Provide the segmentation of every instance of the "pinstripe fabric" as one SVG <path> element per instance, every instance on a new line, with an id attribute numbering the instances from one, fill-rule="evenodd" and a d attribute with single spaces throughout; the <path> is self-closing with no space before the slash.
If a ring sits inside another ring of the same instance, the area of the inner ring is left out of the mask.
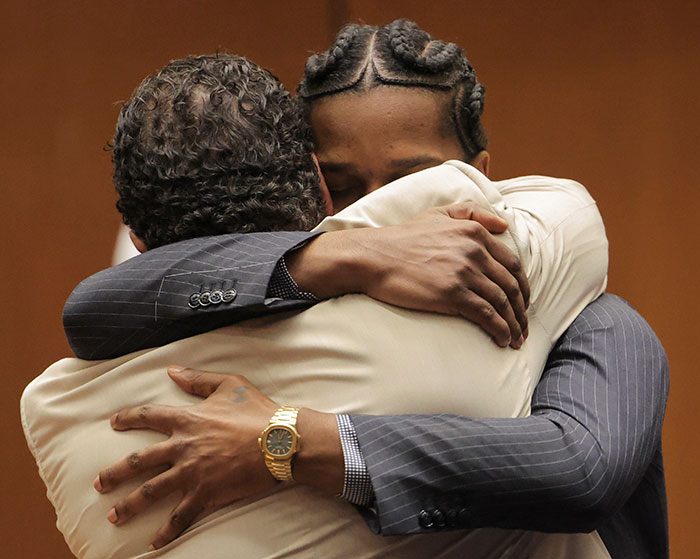
<path id="1" fill-rule="evenodd" d="M 544 375 L 533 396 L 532 416 L 516 419 L 473 419 L 449 415 L 419 416 L 351 416 L 375 488 L 377 516 L 369 521 L 384 534 L 415 533 L 423 531 L 418 521 L 420 512 L 427 509 L 459 510 L 470 527 L 490 526 L 548 531 L 588 532 L 597 528 L 613 559 L 668 557 L 665 487 L 660 444 L 662 422 L 668 393 L 668 365 L 662 346 L 648 324 L 621 298 L 605 294 L 588 306 L 569 328 L 551 353 Z"/>
<path id="2" fill-rule="evenodd" d="M 255 316 L 310 306 L 313 302 L 296 300 L 286 301 L 267 297 L 268 282 L 280 258 L 289 250 L 314 237 L 316 233 L 279 232 L 195 238 L 155 249 L 91 276 L 79 284 L 69 298 L 63 310 L 63 323 L 69 343 L 76 356 L 85 359 L 108 359 L 143 349 L 161 345 Z M 234 288 L 238 294 L 232 302 L 193 308 L 188 305 L 190 295 L 205 290 Z"/>

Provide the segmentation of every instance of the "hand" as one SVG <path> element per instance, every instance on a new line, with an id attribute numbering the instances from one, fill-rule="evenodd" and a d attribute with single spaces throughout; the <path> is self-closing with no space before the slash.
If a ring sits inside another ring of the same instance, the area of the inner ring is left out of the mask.
<path id="1" fill-rule="evenodd" d="M 196 405 L 179 407 L 151 405 L 123 410 L 112 416 L 111 423 L 114 430 L 149 429 L 170 435 L 169 439 L 133 454 L 99 473 L 94 485 L 99 492 L 107 493 L 125 481 L 143 472 L 170 467 L 115 504 L 108 516 L 110 521 L 118 525 L 124 524 L 151 504 L 177 490 L 184 492 L 182 498 L 151 543 L 153 549 L 160 548 L 177 537 L 199 517 L 210 513 L 237 500 L 270 490 L 278 484 L 265 465 L 258 438 L 279 406 L 258 390 L 244 376 L 218 374 L 174 367 L 167 370 L 171 378 L 185 391 L 207 398 Z"/>
<path id="2" fill-rule="evenodd" d="M 518 258 L 502 243 L 494 238 L 490 233 L 503 233 L 508 223 L 473 203 L 469 202 L 427 210 L 403 225 L 378 229 L 368 228 L 326 233 L 285 258 L 290 272 L 302 289 L 324 298 L 358 291 L 385 302 L 412 309 L 462 316 L 477 324 L 492 337 L 498 345 L 519 348 L 528 334 L 526 310 L 529 300 L 529 284 Z"/>

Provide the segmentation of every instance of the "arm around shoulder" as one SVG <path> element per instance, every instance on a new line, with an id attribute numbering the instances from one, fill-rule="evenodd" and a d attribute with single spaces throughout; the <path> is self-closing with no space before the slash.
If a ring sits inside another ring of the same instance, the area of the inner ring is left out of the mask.
<path id="1" fill-rule="evenodd" d="M 310 305 L 310 301 L 285 301 L 267 298 L 268 284 L 280 258 L 287 252 L 317 235 L 303 232 L 274 232 L 268 233 L 235 234 L 192 239 L 154 249 L 114 267 L 102 271 L 81 282 L 71 294 L 64 308 L 63 323 L 70 346 L 78 357 L 85 359 L 105 359 L 160 345 L 252 317 Z"/>
<path id="2" fill-rule="evenodd" d="M 668 391 L 668 366 L 662 346 L 648 324 L 621 299 L 607 295 L 588 306 L 557 344 L 533 399 L 533 413 L 530 417 L 510 419 L 477 419 L 448 415 L 426 416 L 352 416 L 376 496 L 376 519 L 383 534 L 414 533 L 441 528 L 473 528 L 486 526 L 556 532 L 587 532 L 597 528 L 623 505 L 636 490 L 660 444 L 661 428 Z M 430 519 L 435 517 L 447 519 L 441 526 Z"/>

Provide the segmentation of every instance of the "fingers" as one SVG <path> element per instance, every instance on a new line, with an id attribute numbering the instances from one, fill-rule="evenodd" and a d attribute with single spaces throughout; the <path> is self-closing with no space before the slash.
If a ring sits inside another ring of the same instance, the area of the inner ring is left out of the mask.
<path id="1" fill-rule="evenodd" d="M 186 392 L 206 398 L 216 391 L 224 381 L 232 377 L 229 375 L 214 373 L 175 366 L 168 367 L 168 375 Z"/>
<path id="2" fill-rule="evenodd" d="M 504 233 L 508 227 L 508 222 L 473 202 L 464 202 L 436 209 L 455 219 L 463 219 L 476 221 L 492 234 Z M 492 256 L 518 281 L 520 294 L 523 300 L 525 308 L 529 305 L 530 289 L 528 280 L 518 257 L 511 252 L 506 246 L 490 237 L 484 241 L 488 243 L 487 247 Z M 509 297 L 513 300 L 517 298 L 514 292 L 507 292 Z M 515 316 L 519 316 L 518 310 Z"/>
<path id="3" fill-rule="evenodd" d="M 462 284 L 478 297 L 466 297 L 460 314 L 474 321 L 487 331 L 500 346 L 512 345 L 516 350 L 524 342 L 523 333 L 527 327 L 527 319 L 523 299 L 518 281 L 500 261 L 512 266 L 519 261 L 507 247 L 495 239 L 480 224 L 472 223 L 465 230 L 465 234 L 472 241 L 465 246 L 465 254 L 468 264 L 462 272 Z"/>
<path id="4" fill-rule="evenodd" d="M 461 233 L 470 241 L 465 244 L 465 255 L 469 263 L 465 269 L 467 276 L 464 283 L 477 297 L 470 296 L 466 298 L 461 314 L 480 325 L 492 336 L 498 345 L 505 346 L 509 344 L 516 349 L 522 346 L 526 335 L 528 324 L 526 310 L 529 299 L 529 284 L 518 257 L 504 244 L 494 238 L 487 228 L 497 224 L 504 231 L 506 222 L 470 202 L 437 209 L 457 219 L 468 219 L 461 227 Z M 488 222 L 494 219 L 498 222 Z"/>
<path id="5" fill-rule="evenodd" d="M 468 289 L 464 295 L 464 300 L 461 306 L 461 313 L 463 317 L 476 324 L 483 330 L 493 339 L 495 343 L 501 347 L 507 347 L 511 341 L 510 329 L 507 322 L 497 313 L 494 307 L 481 297 L 472 291 Z"/>
<path id="6" fill-rule="evenodd" d="M 491 292 L 485 292 L 482 296 L 487 299 L 506 320 L 511 328 L 512 339 L 514 343 L 527 331 L 528 322 L 524 300 L 519 283 L 511 273 L 496 260 L 490 260 L 485 267 L 484 272 L 485 276 L 498 290 L 493 292 L 494 287 L 490 286 Z"/>
<path id="7" fill-rule="evenodd" d="M 109 467 L 100 471 L 94 483 L 95 489 L 100 492 L 105 493 L 110 491 L 125 481 L 137 475 L 157 467 L 170 464 L 171 455 L 173 446 L 170 441 L 165 441 L 135 452 Z"/>
<path id="8" fill-rule="evenodd" d="M 132 429 L 148 429 L 171 435 L 173 426 L 176 424 L 178 417 L 178 408 L 170 406 L 156 405 L 145 405 L 137 407 L 122 409 L 110 418 L 110 422 L 113 429 L 120 431 Z"/>
<path id="9" fill-rule="evenodd" d="M 464 219 L 476 221 L 491 233 L 497 234 L 505 232 L 508 227 L 508 223 L 503 219 L 473 202 L 465 202 L 445 207 L 447 215 L 454 219 Z"/>
<path id="10" fill-rule="evenodd" d="M 490 335 L 499 346 L 504 347 L 511 345 L 517 349 L 522 345 L 520 325 L 516 319 L 508 297 L 499 287 L 485 276 L 473 277 L 470 289 L 465 293 L 462 314 L 471 321 L 477 324 Z"/>
<path id="11" fill-rule="evenodd" d="M 172 470 L 168 470 L 147 482 L 115 505 L 108 514 L 108 520 L 116 525 L 122 525 L 147 508 L 154 502 L 167 496 L 178 489 L 178 474 Z M 166 522 L 158 531 L 149 547 L 149 551 L 161 548 L 172 541 L 184 532 L 194 521 L 204 508 L 195 497 L 186 495 L 171 513 Z"/>
<path id="12" fill-rule="evenodd" d="M 177 473 L 171 469 L 164 472 L 145 483 L 126 497 L 115 504 L 108 514 L 108 520 L 116 525 L 122 525 L 157 501 L 167 496 L 178 489 Z"/>
<path id="13" fill-rule="evenodd" d="M 172 541 L 185 531 L 192 524 L 196 518 L 205 508 L 193 498 L 185 497 L 172 512 L 166 522 L 158 531 L 154 539 L 149 547 L 149 550 L 158 549 Z"/>
<path id="14" fill-rule="evenodd" d="M 525 310 L 529 306 L 530 292 L 529 282 L 519 259 L 508 247 L 488 234 L 485 239 L 486 248 L 495 261 L 499 263 L 505 270 L 507 274 L 499 273 L 494 280 L 506 293 L 513 304 L 514 308 L 524 331 L 527 325 L 525 314 Z M 512 282 L 511 279 L 515 279 L 517 286 Z"/>

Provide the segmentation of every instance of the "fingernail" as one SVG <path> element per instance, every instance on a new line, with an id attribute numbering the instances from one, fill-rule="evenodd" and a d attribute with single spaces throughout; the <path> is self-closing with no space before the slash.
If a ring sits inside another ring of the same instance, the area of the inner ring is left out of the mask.
<path id="1" fill-rule="evenodd" d="M 148 551 L 150 551 L 148 552 L 156 550 L 156 547 L 152 544 L 151 543 L 148 547 Z"/>
<path id="2" fill-rule="evenodd" d="M 522 346 L 524 342 L 524 338 L 522 334 L 521 335 L 515 343 L 515 348 L 518 349 Z"/>
<path id="3" fill-rule="evenodd" d="M 101 492 L 103 488 L 103 485 L 102 487 L 100 476 L 98 475 L 95 479 L 93 485 L 94 488 L 99 492 Z"/>
<path id="4" fill-rule="evenodd" d="M 118 519 L 117 513 L 114 507 L 109 512 L 107 516 L 108 521 L 112 523 L 116 523 Z"/>
<path id="5" fill-rule="evenodd" d="M 168 367 L 168 372 L 174 373 L 178 373 L 186 369 L 184 367 L 176 365 L 172 365 Z"/>

